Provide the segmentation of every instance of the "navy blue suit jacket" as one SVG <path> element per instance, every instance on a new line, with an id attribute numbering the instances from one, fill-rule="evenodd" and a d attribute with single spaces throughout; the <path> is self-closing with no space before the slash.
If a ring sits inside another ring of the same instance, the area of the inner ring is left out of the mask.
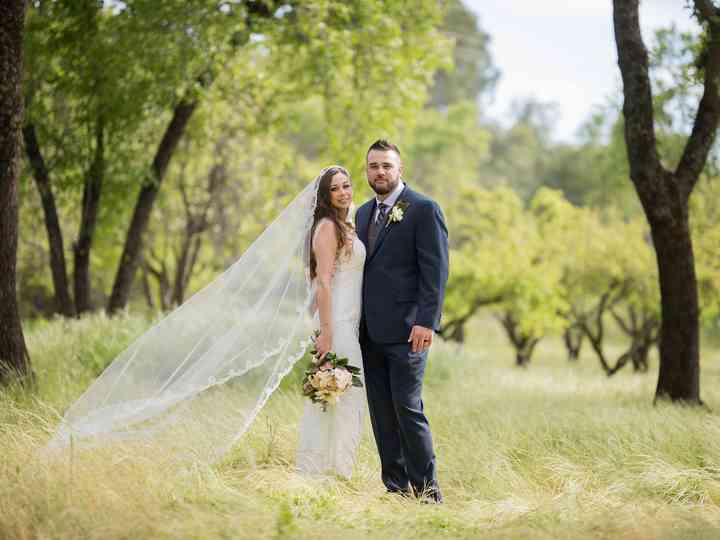
<path id="1" fill-rule="evenodd" d="M 438 331 L 448 274 L 448 232 L 441 209 L 436 202 L 412 190 L 406 185 L 394 206 L 405 206 L 403 219 L 398 222 L 389 222 L 379 234 L 372 252 L 367 253 L 363 280 L 362 317 L 370 339 L 377 343 L 404 343 L 408 340 L 412 326 L 418 325 Z M 376 200 L 372 198 L 358 209 L 355 217 L 357 235 L 368 249 L 368 229 L 376 209 Z"/>

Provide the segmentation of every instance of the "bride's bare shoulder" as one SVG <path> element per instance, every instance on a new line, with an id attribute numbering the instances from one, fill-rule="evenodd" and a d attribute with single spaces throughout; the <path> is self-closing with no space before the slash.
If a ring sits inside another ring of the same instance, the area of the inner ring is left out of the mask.
<path id="1" fill-rule="evenodd" d="M 312 242 L 314 247 L 316 248 L 320 245 L 325 244 L 337 244 L 337 232 L 334 223 L 328 218 L 321 218 L 315 227 Z"/>

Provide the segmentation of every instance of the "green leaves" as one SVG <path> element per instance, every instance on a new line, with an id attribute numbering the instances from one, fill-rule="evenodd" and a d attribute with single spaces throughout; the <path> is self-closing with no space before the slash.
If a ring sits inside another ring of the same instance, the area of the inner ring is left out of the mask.
<path id="1" fill-rule="evenodd" d="M 314 403 L 320 404 L 323 411 L 327 411 L 327 406 L 336 403 L 350 387 L 362 387 L 361 370 L 357 367 L 349 365 L 349 358 L 340 357 L 333 351 L 328 351 L 322 359 L 318 358 L 314 344 L 320 334 L 320 330 L 315 330 L 310 338 L 311 344 L 308 349 L 311 357 L 310 362 L 304 373 L 301 383 L 302 394 L 307 397 Z"/>
<path id="2" fill-rule="evenodd" d="M 178 100 L 198 102 L 180 148 L 170 165 L 166 187 L 159 193 L 160 221 L 151 225 L 153 239 L 145 244 L 163 259 L 170 258 L 184 232 L 186 208 L 201 206 L 210 170 L 223 168 L 227 182 L 208 211 L 214 251 L 200 250 L 191 291 L 233 260 L 302 186 L 329 162 L 340 162 L 359 171 L 369 139 L 409 126 L 425 101 L 435 68 L 448 58 L 450 42 L 437 33 L 443 13 L 436 1 L 404 2 L 313 0 L 306 2 L 218 2 L 206 0 L 128 0 L 116 3 L 60 0 L 34 2 L 28 16 L 26 77 L 28 121 L 34 121 L 65 229 L 77 225 L 82 188 L 94 155 L 96 125 L 105 126 L 105 175 L 92 264 L 100 270 L 94 287 L 106 289 L 121 246 L 138 187 L 152 178 L 150 163 Z M 181 183 L 188 193 L 178 193 Z M 162 261 L 170 270 L 174 263 Z"/>
<path id="3" fill-rule="evenodd" d="M 606 212 L 604 216 L 595 210 L 574 206 L 558 191 L 541 187 L 526 207 L 515 191 L 503 187 L 489 190 L 467 185 L 461 189 L 459 198 L 445 208 L 449 218 L 451 234 L 451 262 L 444 316 L 444 333 L 448 338 L 463 339 L 462 327 L 479 309 L 488 308 L 499 314 L 520 355 L 527 361 L 536 341 L 547 334 L 557 333 L 594 315 L 601 298 L 612 290 L 612 304 L 639 315 L 646 321 L 659 321 L 659 292 L 655 260 L 647 229 L 642 219 L 624 220 L 616 213 Z"/>
<path id="4" fill-rule="evenodd" d="M 327 0 L 300 4 L 293 9 L 291 23 L 267 45 L 277 50 L 274 72 L 293 82 L 294 92 L 302 90 L 322 97 L 323 121 L 327 128 L 327 145 L 323 153 L 326 158 L 344 163 L 356 171 L 364 161 L 364 153 L 356 149 L 367 147 L 368 141 L 380 137 L 397 135 L 402 127 L 412 124 L 413 119 L 426 100 L 428 87 L 435 69 L 448 58 L 449 42 L 436 31 L 442 16 L 439 5 L 432 1 L 387 3 L 376 0 L 366 0 L 351 3 Z"/>
<path id="5" fill-rule="evenodd" d="M 700 299 L 700 315 L 702 323 L 709 324 L 720 320 L 720 185 L 717 178 L 709 178 L 705 177 L 700 180 L 690 199 L 690 217 L 694 248 L 698 284 Z"/>

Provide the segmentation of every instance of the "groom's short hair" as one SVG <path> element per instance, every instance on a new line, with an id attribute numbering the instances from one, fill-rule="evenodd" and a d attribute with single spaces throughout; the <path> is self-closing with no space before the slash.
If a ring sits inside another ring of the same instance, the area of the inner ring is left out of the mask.
<path id="1" fill-rule="evenodd" d="M 366 154 L 366 158 L 372 150 L 389 151 L 391 150 L 396 152 L 400 157 L 401 155 L 399 148 L 394 144 L 385 139 L 379 139 L 370 145 Z"/>

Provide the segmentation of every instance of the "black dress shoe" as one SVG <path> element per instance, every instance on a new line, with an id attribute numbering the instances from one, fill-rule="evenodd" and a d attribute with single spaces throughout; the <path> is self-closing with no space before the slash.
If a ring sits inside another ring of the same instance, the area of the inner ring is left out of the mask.
<path id="1" fill-rule="evenodd" d="M 433 487 L 427 487 L 421 491 L 415 491 L 415 495 L 418 500 L 423 504 L 443 504 L 443 498 L 439 487 L 435 486 Z"/>
<path id="2" fill-rule="evenodd" d="M 420 503 L 423 504 L 443 504 L 443 500 L 441 495 L 438 493 L 436 497 L 432 496 L 422 496 L 418 498 Z"/>

